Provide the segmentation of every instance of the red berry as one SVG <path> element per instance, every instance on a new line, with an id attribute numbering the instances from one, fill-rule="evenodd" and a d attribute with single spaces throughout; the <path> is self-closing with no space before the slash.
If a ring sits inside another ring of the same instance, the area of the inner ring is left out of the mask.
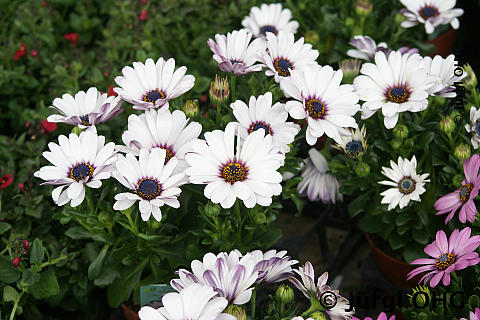
<path id="1" fill-rule="evenodd" d="M 146 10 L 141 10 L 139 17 L 140 20 L 142 21 L 146 21 L 148 18 L 148 11 Z"/>
<path id="2" fill-rule="evenodd" d="M 36 50 L 32 50 L 31 52 L 31 56 L 34 57 L 38 56 L 38 51 Z"/>
<path id="3" fill-rule="evenodd" d="M 202 94 L 199 100 L 201 102 L 206 102 L 208 97 L 206 97 L 208 96 L 204 94 L 203 96 Z"/>
<path id="4" fill-rule="evenodd" d="M 19 263 L 20 265 L 21 259 L 19 257 L 15 257 L 12 261 L 12 264 L 16 267 L 18 267 Z"/>

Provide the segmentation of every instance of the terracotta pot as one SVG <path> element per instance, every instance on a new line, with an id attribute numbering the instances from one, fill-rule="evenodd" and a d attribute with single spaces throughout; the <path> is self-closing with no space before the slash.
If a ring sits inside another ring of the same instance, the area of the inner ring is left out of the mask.
<path id="1" fill-rule="evenodd" d="M 377 265 L 384 275 L 387 280 L 396 285 L 407 289 L 411 289 L 417 286 L 422 275 L 418 275 L 408 281 L 406 280 L 407 274 L 411 271 L 417 267 L 408 264 L 404 262 L 393 258 L 388 255 L 374 245 L 371 238 L 370 238 L 369 234 L 365 233 L 366 238 L 371 248 L 372 255 Z"/>
<path id="2" fill-rule="evenodd" d="M 433 58 L 436 55 L 440 55 L 445 58 L 450 54 L 452 53 L 455 42 L 458 36 L 458 30 L 452 29 L 448 31 L 443 33 L 436 38 L 431 40 L 427 40 L 423 42 L 433 44 L 436 46 L 437 50 L 429 56 Z"/>
<path id="3" fill-rule="evenodd" d="M 124 304 L 121 305 L 124 316 L 126 320 L 140 320 L 140 319 L 137 313 Z"/>

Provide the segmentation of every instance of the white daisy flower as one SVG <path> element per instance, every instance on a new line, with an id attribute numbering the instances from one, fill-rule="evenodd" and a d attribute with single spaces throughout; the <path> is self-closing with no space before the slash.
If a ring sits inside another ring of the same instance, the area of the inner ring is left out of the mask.
<path id="1" fill-rule="evenodd" d="M 163 307 L 157 309 L 147 306 L 142 307 L 138 313 L 141 320 L 182 320 L 186 319 L 191 320 L 236 320 L 234 316 L 222 313 L 228 304 L 228 300 L 222 297 L 218 297 L 218 293 L 214 291 L 211 287 L 198 284 L 193 284 L 178 293 L 173 292 L 165 294 L 162 298 Z"/>
<path id="2" fill-rule="evenodd" d="M 267 32 L 271 32 L 277 35 L 279 31 L 283 31 L 292 33 L 296 33 L 300 23 L 296 21 L 289 21 L 292 17 L 291 11 L 287 8 L 283 9 L 281 3 L 275 3 L 273 4 L 263 4 L 259 7 L 255 6 L 251 8 L 249 15 L 242 20 L 242 25 L 250 32 L 257 37 L 265 37 Z"/>
<path id="3" fill-rule="evenodd" d="M 324 134 L 333 139 L 338 143 L 342 141 L 341 136 L 350 134 L 345 128 L 349 127 L 359 128 L 353 116 L 361 109 L 358 104 L 359 98 L 352 85 L 345 84 L 340 85 L 344 73 L 341 70 L 335 71 L 329 65 L 323 67 L 317 66 L 312 67 L 302 72 L 293 70 L 290 78 L 285 78 L 280 82 L 280 86 L 286 97 L 291 97 L 295 99 L 287 102 L 285 107 L 289 114 L 295 119 L 307 119 L 308 126 L 306 132 L 306 138 L 309 145 L 314 145 L 319 137 Z"/>
<path id="4" fill-rule="evenodd" d="M 219 64 L 219 68 L 223 71 L 233 73 L 236 75 L 242 75 L 251 72 L 260 71 L 263 67 L 259 64 L 255 64 L 257 61 L 256 55 L 266 50 L 265 44 L 262 39 L 256 39 L 251 42 L 252 34 L 243 29 L 238 31 L 236 30 L 226 35 L 216 34 L 215 36 L 215 40 L 209 39 L 207 43 L 214 54 L 213 59 Z"/>
<path id="5" fill-rule="evenodd" d="M 420 23 L 425 24 L 426 33 L 431 34 L 438 25 L 450 24 L 453 29 L 458 29 L 460 24 L 458 18 L 458 17 L 463 15 L 463 9 L 454 9 L 457 0 L 399 0 L 406 7 L 400 11 L 407 19 L 400 24 L 404 28 L 410 28 Z"/>
<path id="6" fill-rule="evenodd" d="M 348 300 L 340 295 L 338 290 L 333 290 L 326 284 L 328 279 L 328 272 L 323 273 L 318 279 L 316 285 L 315 282 L 314 268 L 310 262 L 306 262 L 303 268 L 299 266 L 298 270 L 293 270 L 300 276 L 301 281 L 293 277 L 288 280 L 309 299 L 314 299 L 318 301 L 322 301 L 322 305 L 327 306 L 333 306 L 325 311 L 331 320 L 342 320 L 351 319 L 354 313 L 354 307 L 351 308 Z"/>
<path id="7" fill-rule="evenodd" d="M 185 160 L 185 153 L 193 151 L 191 144 L 193 140 L 197 139 L 201 132 L 202 128 L 201 124 L 197 122 L 191 122 L 186 117 L 185 113 L 179 110 L 171 112 L 168 110 L 163 111 L 151 109 L 140 115 L 130 115 L 128 119 L 128 129 L 122 134 L 122 139 L 126 147 L 117 147 L 122 151 L 129 153 L 139 154 L 140 149 L 145 148 L 149 150 L 153 148 L 161 148 L 166 150 L 166 163 L 173 157 L 177 157 L 178 162 L 174 172 L 175 173 L 183 172 L 188 166 Z M 189 181 L 186 178 L 185 182 Z"/>
<path id="8" fill-rule="evenodd" d="M 363 125 L 361 129 L 350 130 L 351 134 L 347 136 L 342 136 L 342 144 L 332 145 L 333 148 L 343 151 L 347 156 L 353 159 L 357 159 L 367 150 L 368 146 L 366 142 L 366 129 Z"/>
<path id="9" fill-rule="evenodd" d="M 411 160 L 401 158 L 400 156 L 398 159 L 398 164 L 391 160 L 390 162 L 391 168 L 382 167 L 382 174 L 392 180 L 392 181 L 387 180 L 378 182 L 380 184 L 394 187 L 380 193 L 383 197 L 381 204 L 388 204 L 388 211 L 393 210 L 398 204 L 401 210 L 402 209 L 407 206 L 410 200 L 421 202 L 420 195 L 426 191 L 424 184 L 431 181 L 426 178 L 430 175 L 426 173 L 419 176 L 416 172 L 417 161 L 414 155 Z"/>
<path id="10" fill-rule="evenodd" d="M 203 257 L 203 261 L 195 260 L 191 262 L 191 266 L 193 273 L 183 269 L 175 272 L 180 275 L 180 279 L 173 279 L 170 283 L 172 287 L 178 291 L 182 291 L 186 287 L 194 283 L 206 284 L 212 287 L 218 292 L 220 297 L 225 297 L 231 304 L 242 305 L 250 301 L 253 289 L 253 285 L 257 279 L 259 274 L 255 269 L 255 259 L 253 255 L 249 253 L 243 256 L 238 250 L 234 250 L 228 254 L 224 251 L 215 256 L 213 253 L 208 253 Z"/>
<path id="11" fill-rule="evenodd" d="M 303 36 L 295 42 L 293 33 L 281 31 L 276 35 L 270 32 L 267 32 L 266 39 L 266 43 L 268 51 L 264 52 L 263 55 L 259 55 L 258 58 L 268 70 L 264 71 L 267 76 L 274 76 L 277 83 L 279 83 L 282 78 L 290 77 L 292 70 L 305 70 L 317 65 L 316 59 L 319 55 L 319 51 L 312 49 L 312 44 L 305 44 Z"/>
<path id="12" fill-rule="evenodd" d="M 293 276 L 293 271 L 291 266 L 299 262 L 296 260 L 290 260 L 290 256 L 286 256 L 287 251 L 282 251 L 278 252 L 275 250 L 270 250 L 264 253 L 260 250 L 255 250 L 249 253 L 252 254 L 255 259 L 255 268 L 254 270 L 259 272 L 258 278 L 255 283 L 274 283 L 283 281 Z"/>
<path id="13" fill-rule="evenodd" d="M 85 195 L 85 185 L 91 188 L 99 188 L 102 184 L 101 180 L 110 178 L 116 159 L 115 143 L 111 142 L 105 145 L 105 137 L 97 135 L 95 127 L 92 127 L 88 130 L 81 132 L 79 136 L 73 133 L 70 134 L 68 138 L 63 135 L 58 136 L 59 145 L 52 142 L 48 144 L 50 151 L 43 152 L 43 156 L 54 166 L 44 166 L 33 175 L 46 181 L 42 185 L 60 185 L 52 191 L 52 197 L 54 201 L 59 207 L 69 202 L 71 207 L 75 207 L 79 205 L 83 202 Z"/>
<path id="14" fill-rule="evenodd" d="M 304 318 L 300 316 L 295 316 L 297 317 L 294 317 L 290 320 L 303 320 L 305 319 Z M 306 319 L 304 320 L 315 320 L 312 318 L 308 318 Z"/>
<path id="15" fill-rule="evenodd" d="M 187 68 L 183 66 L 174 71 L 175 65 L 175 61 L 172 57 L 166 61 L 162 58 L 159 58 L 156 63 L 150 57 L 144 64 L 140 62 L 134 62 L 133 67 L 125 66 L 122 70 L 123 76 L 116 77 L 115 81 L 120 87 L 114 88 L 114 91 L 124 100 L 134 105 L 133 109 L 144 110 L 152 108 L 157 108 L 168 109 L 169 106 L 168 101 L 179 96 L 188 91 L 194 86 L 195 77 L 191 75 L 185 75 Z"/>
<path id="16" fill-rule="evenodd" d="M 55 98 L 52 104 L 51 108 L 59 112 L 59 114 L 50 115 L 46 120 L 50 122 L 61 122 L 73 125 L 83 129 L 90 126 L 105 122 L 121 113 L 124 109 L 120 109 L 122 102 L 119 97 L 109 96 L 106 93 L 102 94 L 94 87 L 90 87 L 86 92 L 80 91 L 73 96 L 67 93 L 62 96 L 62 98 Z"/>
<path id="17" fill-rule="evenodd" d="M 281 152 L 286 153 L 290 151 L 288 144 L 292 143 L 300 130 L 300 126 L 292 122 L 286 122 L 288 114 L 285 109 L 285 104 L 277 102 L 272 107 L 272 93 L 268 92 L 263 95 L 258 96 L 258 99 L 251 95 L 248 107 L 243 101 L 238 100 L 231 104 L 235 118 L 239 121 L 239 133 L 241 138 L 244 139 L 251 133 L 261 128 L 264 128 L 266 134 L 272 135 L 272 146 L 279 149 Z"/>
<path id="18" fill-rule="evenodd" d="M 162 216 L 160 208 L 165 204 L 174 208 L 179 208 L 180 204 L 177 198 L 181 192 L 179 181 L 184 177 L 184 173 L 172 174 L 178 161 L 174 156 L 165 164 L 166 153 L 165 149 L 158 148 L 154 148 L 150 151 L 141 148 L 138 160 L 133 154 L 129 153 L 126 157 L 120 156 L 116 163 L 117 173 L 113 176 L 123 185 L 134 192 L 129 192 L 121 193 L 114 196 L 116 201 L 113 207 L 116 210 L 125 210 L 129 208 L 137 201 L 139 201 L 139 209 L 143 220 L 147 221 L 151 214 L 157 221 L 161 221 Z"/>
<path id="19" fill-rule="evenodd" d="M 340 184 L 336 178 L 336 177 L 330 174 L 326 173 L 329 170 L 327 161 L 324 157 L 318 150 L 312 148 L 308 151 L 310 157 L 304 160 L 305 165 L 301 175 L 303 179 L 297 186 L 298 192 L 302 195 L 308 195 L 308 199 L 313 202 L 321 200 L 324 203 L 334 203 L 343 201 L 343 195 L 339 192 Z"/>
<path id="20" fill-rule="evenodd" d="M 354 87 L 361 100 L 365 101 L 362 107 L 362 119 L 365 120 L 374 114 L 380 107 L 384 116 L 384 123 L 386 128 L 391 129 L 396 125 L 400 113 L 405 111 L 418 112 L 427 108 L 428 102 L 428 90 L 433 86 L 436 79 L 429 75 L 421 56 L 417 54 L 411 55 L 402 55 L 399 51 L 394 51 L 387 58 L 384 52 L 377 52 L 375 55 L 375 64 L 371 63 L 364 63 L 360 71 L 362 75 L 358 76 L 354 81 Z"/>
<path id="21" fill-rule="evenodd" d="M 433 58 L 427 56 L 423 58 L 423 62 L 425 63 L 425 67 L 430 75 L 437 78 L 436 84 L 427 91 L 432 95 L 437 95 L 442 97 L 451 98 L 456 97 L 455 87 L 454 83 L 460 81 L 468 75 L 464 71 L 460 77 L 456 77 L 454 70 L 457 68 L 458 62 L 455 61 L 455 56 L 452 54 L 445 59 L 438 55 Z"/>
<path id="22" fill-rule="evenodd" d="M 480 142 L 480 107 L 478 111 L 475 106 L 472 106 L 470 110 L 470 119 L 471 125 L 466 123 L 465 128 L 467 132 L 472 133 L 471 142 L 474 149 L 478 149 Z"/>
<path id="23" fill-rule="evenodd" d="M 198 184 L 207 184 L 204 190 L 204 195 L 214 203 L 220 203 L 223 208 L 231 208 L 238 197 L 248 208 L 252 208 L 257 204 L 268 207 L 272 202 L 272 196 L 281 194 L 281 187 L 282 175 L 277 171 L 285 157 L 282 153 L 272 152 L 272 135 L 265 135 L 264 129 L 252 132 L 241 145 L 237 141 L 237 150 L 234 154 L 235 132 L 238 126 L 234 123 L 229 123 L 224 131 L 216 130 L 204 134 L 206 141 L 198 139 L 192 142 L 194 152 L 185 154 L 185 158 L 190 166 L 185 172 L 189 177 L 191 183 Z"/>
<path id="24" fill-rule="evenodd" d="M 372 60 L 375 55 L 375 53 L 382 49 L 382 48 L 386 49 L 388 45 L 384 42 L 382 42 L 377 45 L 375 41 L 371 37 L 367 36 L 357 35 L 350 39 L 349 44 L 357 49 L 350 49 L 347 51 L 347 55 L 354 58 L 365 60 Z"/>

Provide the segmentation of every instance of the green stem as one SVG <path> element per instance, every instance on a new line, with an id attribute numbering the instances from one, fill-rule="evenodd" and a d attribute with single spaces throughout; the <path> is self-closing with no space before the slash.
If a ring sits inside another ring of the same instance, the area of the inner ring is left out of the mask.
<path id="1" fill-rule="evenodd" d="M 16 300 L 15 301 L 12 311 L 10 315 L 10 320 L 14 320 L 16 312 L 17 309 L 21 298 L 25 291 L 25 289 L 22 289 L 22 293 L 21 291 L 19 298 Z"/>
<path id="2" fill-rule="evenodd" d="M 232 97 L 231 101 L 234 102 L 236 101 L 236 90 L 235 92 L 236 86 L 236 77 L 237 76 L 233 75 L 231 77 L 231 92 L 232 94 L 231 99 Z"/>
<path id="3" fill-rule="evenodd" d="M 255 288 L 252 293 L 251 300 L 251 316 L 253 320 L 255 319 L 256 305 L 256 288 Z"/>

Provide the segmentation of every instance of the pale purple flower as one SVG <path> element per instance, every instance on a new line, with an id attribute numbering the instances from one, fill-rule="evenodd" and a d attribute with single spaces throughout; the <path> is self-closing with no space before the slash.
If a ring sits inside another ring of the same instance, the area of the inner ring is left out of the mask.
<path id="1" fill-rule="evenodd" d="M 254 288 L 252 286 L 258 278 L 259 271 L 255 271 L 255 257 L 251 254 L 247 254 L 243 256 L 237 249 L 228 253 L 222 252 L 217 255 L 208 252 L 203 258 L 203 262 L 196 260 L 192 261 L 191 266 L 193 273 L 183 269 L 176 272 L 180 277 L 180 279 L 173 279 L 170 283 L 172 287 L 178 291 L 193 283 L 198 283 L 211 286 L 219 293 L 219 296 L 224 297 L 232 304 L 241 305 L 247 303 L 250 299 Z"/>
<path id="2" fill-rule="evenodd" d="M 296 260 L 290 260 L 290 256 L 286 256 L 287 251 L 281 251 L 277 253 L 276 250 L 270 250 L 264 253 L 260 250 L 257 250 L 250 252 L 255 258 L 255 268 L 254 270 L 259 272 L 258 278 L 256 283 L 271 283 L 280 282 L 285 280 L 293 276 L 293 271 L 291 266 L 299 262 Z"/>
<path id="3" fill-rule="evenodd" d="M 321 300 L 322 304 L 333 307 L 325 311 L 331 320 L 342 320 L 351 319 L 351 317 L 354 313 L 354 308 L 351 308 L 349 301 L 340 295 L 338 290 L 333 290 L 326 284 L 328 279 L 328 272 L 323 273 L 318 279 L 316 285 L 314 281 L 315 277 L 314 272 L 314 268 L 310 262 L 306 262 L 303 268 L 299 266 L 298 270 L 294 270 L 300 277 L 302 281 L 299 280 L 293 277 L 289 279 L 292 284 L 303 293 L 305 297 L 319 301 Z"/>
<path id="4" fill-rule="evenodd" d="M 460 81 L 468 75 L 464 71 L 460 76 L 456 76 L 455 70 L 458 64 L 458 61 L 455 61 L 455 56 L 452 54 L 445 59 L 439 55 L 436 55 L 433 59 L 427 56 L 422 59 L 428 72 L 432 76 L 436 77 L 436 81 L 435 85 L 428 90 L 430 95 L 437 95 L 443 97 L 449 98 L 453 98 L 457 95 L 455 91 L 456 90 L 455 83 Z"/>
<path id="5" fill-rule="evenodd" d="M 462 182 L 460 189 L 445 195 L 436 201 L 434 206 L 437 211 L 436 215 L 441 215 L 449 212 L 449 213 L 445 220 L 445 225 L 452 219 L 455 212 L 460 208 L 459 219 L 462 223 L 466 223 L 467 219 L 470 222 L 474 222 L 477 211 L 473 199 L 478 195 L 480 186 L 480 177 L 478 173 L 480 166 L 480 157 L 477 153 L 463 162 L 465 178 Z"/>
<path id="6" fill-rule="evenodd" d="M 372 60 L 376 52 L 380 51 L 387 48 L 387 44 L 384 42 L 382 42 L 377 45 L 375 41 L 369 36 L 365 36 L 357 35 L 350 39 L 350 45 L 357 49 L 351 49 L 347 51 L 347 55 L 351 57 L 360 59 L 365 60 Z"/>
<path id="7" fill-rule="evenodd" d="M 236 75 L 242 75 L 250 72 L 259 71 L 263 68 L 261 65 L 254 63 L 257 62 L 257 54 L 260 54 L 266 50 L 264 39 L 259 38 L 252 41 L 252 34 L 243 29 L 241 30 L 236 30 L 226 35 L 216 34 L 215 37 L 215 42 L 212 38 L 206 42 L 214 54 L 213 59 L 219 64 L 219 68 L 223 71 L 232 73 Z"/>
<path id="8" fill-rule="evenodd" d="M 475 308 L 475 312 L 472 312 L 472 310 L 469 314 L 469 320 L 480 320 L 480 310 L 479 308 Z M 468 320 L 465 318 L 461 318 L 458 320 Z"/>
<path id="9" fill-rule="evenodd" d="M 313 318 L 309 318 L 305 319 L 304 318 L 300 316 L 297 316 L 291 319 L 292 320 L 314 320 Z"/>
<path id="10" fill-rule="evenodd" d="M 377 320 L 395 320 L 395 315 L 392 315 L 389 319 L 388 316 L 383 312 L 381 312 L 378 317 Z M 369 317 L 365 317 L 363 320 L 373 320 L 373 318 Z M 362 320 L 360 319 L 356 317 L 353 317 L 352 320 Z"/>
<path id="11" fill-rule="evenodd" d="M 408 274 L 407 281 L 420 273 L 427 272 L 420 280 L 420 282 L 429 283 L 432 288 L 438 285 L 441 279 L 444 286 L 450 285 L 450 273 L 457 270 L 461 270 L 479 263 L 480 259 L 476 250 L 480 244 L 480 236 L 474 236 L 470 238 L 471 232 L 471 228 L 467 227 L 461 231 L 455 229 L 448 240 L 444 231 L 442 230 L 437 231 L 436 240 L 424 248 L 424 252 L 432 258 L 422 258 L 412 261 L 411 264 L 424 265 L 415 269 Z"/>
<path id="12" fill-rule="evenodd" d="M 470 133 L 471 132 L 472 133 L 471 142 L 472 145 L 474 149 L 478 149 L 478 148 L 480 144 L 480 108 L 478 109 L 474 106 L 473 105 L 470 109 L 470 124 L 467 123 L 465 126 L 466 131 Z"/>

